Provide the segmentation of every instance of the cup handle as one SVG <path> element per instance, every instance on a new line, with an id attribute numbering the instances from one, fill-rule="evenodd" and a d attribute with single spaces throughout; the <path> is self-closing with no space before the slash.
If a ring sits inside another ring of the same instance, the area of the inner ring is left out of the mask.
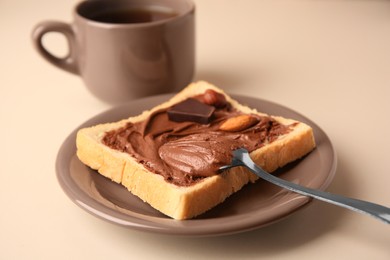
<path id="1" fill-rule="evenodd" d="M 77 63 L 76 54 L 76 50 L 75 35 L 71 25 L 63 22 L 51 21 L 46 21 L 39 24 L 33 29 L 32 36 L 33 42 L 35 47 L 40 54 L 49 62 L 57 67 L 69 72 L 75 74 L 79 75 L 79 69 Z M 68 53 L 65 57 L 61 58 L 55 56 L 46 49 L 42 43 L 42 39 L 45 34 L 51 32 L 55 32 L 63 34 L 67 40 L 69 49 Z"/>

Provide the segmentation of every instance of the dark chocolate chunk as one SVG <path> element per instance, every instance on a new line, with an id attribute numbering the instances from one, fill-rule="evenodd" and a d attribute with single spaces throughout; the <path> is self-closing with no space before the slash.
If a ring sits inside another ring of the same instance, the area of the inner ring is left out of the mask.
<path id="1" fill-rule="evenodd" d="M 205 104 L 193 98 L 189 98 L 173 106 L 167 111 L 169 119 L 176 122 L 183 122 L 187 121 L 194 122 L 202 124 L 208 124 L 212 117 L 215 107 Z"/>

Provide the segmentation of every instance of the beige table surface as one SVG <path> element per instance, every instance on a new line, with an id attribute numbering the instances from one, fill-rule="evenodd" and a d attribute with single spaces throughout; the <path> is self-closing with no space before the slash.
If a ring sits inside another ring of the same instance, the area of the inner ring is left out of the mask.
<path id="1" fill-rule="evenodd" d="M 255 231 L 221 237 L 196 238 L 168 236 L 129 230 L 98 219 L 77 207 L 62 191 L 56 179 L 54 165 L 58 150 L 65 137 L 78 125 L 98 113 L 111 107 L 90 95 L 79 78 L 55 68 L 42 59 L 32 47 L 30 36 L 33 25 L 45 19 L 71 20 L 71 9 L 75 1 L 53 0 L 18 1 L 0 0 L 0 140 L 0 259 L 279 259 L 390 259 L 390 227 L 372 218 L 320 202 L 315 202 L 285 220 Z M 390 206 L 390 1 L 248 1 L 197 0 L 197 68 L 195 80 L 205 79 L 231 92 L 262 98 L 282 104 L 300 112 L 313 120 L 327 132 L 337 150 L 339 163 L 336 176 L 328 190 L 332 192 L 372 201 Z M 47 42 L 57 54 L 66 53 L 66 44 L 62 37 L 47 37 Z"/>

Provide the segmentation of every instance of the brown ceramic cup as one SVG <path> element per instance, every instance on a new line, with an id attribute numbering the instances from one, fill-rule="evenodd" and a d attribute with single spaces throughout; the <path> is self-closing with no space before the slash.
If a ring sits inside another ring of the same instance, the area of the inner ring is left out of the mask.
<path id="1" fill-rule="evenodd" d="M 72 24 L 56 21 L 46 21 L 39 24 L 34 28 L 32 36 L 34 44 L 39 53 L 52 64 L 64 70 L 81 76 L 91 93 L 103 101 L 114 104 L 141 97 L 158 94 L 177 91 L 184 87 L 192 80 L 195 63 L 195 7 L 193 2 L 189 0 L 90 0 L 79 3 L 74 10 L 74 20 Z M 51 53 L 43 44 L 44 35 L 52 32 L 64 34 L 68 42 L 69 49 L 67 57 L 58 57 Z"/>

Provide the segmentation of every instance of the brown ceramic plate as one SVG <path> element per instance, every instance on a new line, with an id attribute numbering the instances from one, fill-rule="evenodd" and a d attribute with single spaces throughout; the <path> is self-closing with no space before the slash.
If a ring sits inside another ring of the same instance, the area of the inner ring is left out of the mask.
<path id="1" fill-rule="evenodd" d="M 161 95 L 137 100 L 111 109 L 92 118 L 73 131 L 60 148 L 56 163 L 57 178 L 62 188 L 72 201 L 88 212 L 107 221 L 129 228 L 145 231 L 169 234 L 195 236 L 218 235 L 235 233 L 253 229 L 268 225 L 284 218 L 312 201 L 308 198 L 288 191 L 261 180 L 254 184 L 247 185 L 240 191 L 230 197 L 223 203 L 195 219 L 183 221 L 174 220 L 162 214 L 130 193 L 124 187 L 109 180 L 81 163 L 76 156 L 76 148 L 75 143 L 76 133 L 79 128 L 90 126 L 100 123 L 112 122 L 135 115 L 167 100 L 172 95 Z M 336 165 L 336 158 L 334 150 L 328 137 L 314 122 L 288 108 L 265 100 L 233 95 L 236 100 L 251 107 L 270 114 L 283 116 L 305 122 L 313 127 L 317 148 L 306 157 L 279 170 L 275 174 L 284 179 L 295 182 L 308 187 L 323 190 L 329 185 L 335 173 Z"/>

